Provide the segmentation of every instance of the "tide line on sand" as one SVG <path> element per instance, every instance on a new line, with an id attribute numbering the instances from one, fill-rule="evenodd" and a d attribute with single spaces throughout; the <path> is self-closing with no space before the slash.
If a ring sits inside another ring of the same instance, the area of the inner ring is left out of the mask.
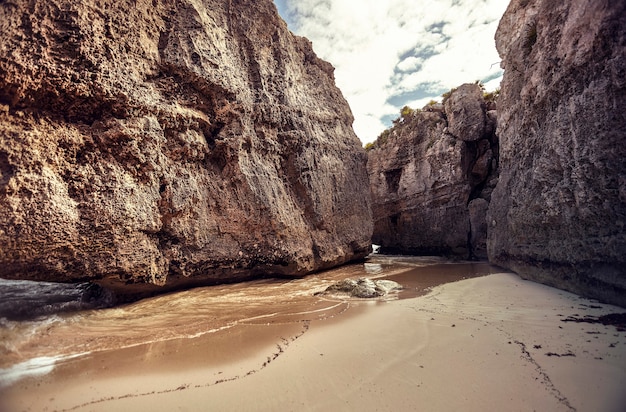
<path id="1" fill-rule="evenodd" d="M 144 356 L 142 368 L 151 372 L 138 372 L 138 364 L 127 364 L 121 351 L 110 354 L 118 367 L 101 375 L 90 370 L 99 365 L 87 361 L 71 374 L 59 374 L 38 386 L 32 381 L 28 386 L 4 393 L 9 410 L 42 409 L 103 411 L 110 410 L 137 410 L 166 411 L 184 408 L 191 410 L 386 410 L 474 411 L 497 410 L 524 411 L 533 410 L 622 412 L 626 401 L 626 332 L 614 325 L 573 320 L 593 320 L 609 314 L 624 313 L 625 309 L 585 299 L 573 294 L 524 280 L 511 273 L 499 273 L 438 286 L 425 296 L 362 305 L 363 310 L 329 319 L 294 325 L 290 331 L 274 326 L 271 333 L 264 325 L 252 325 L 227 331 L 191 345 L 176 347 L 193 366 L 181 369 L 174 352 L 152 360 Z M 258 340 L 265 332 L 269 343 L 241 358 L 241 348 L 251 340 Z M 206 364 L 207 355 L 217 360 L 233 356 L 233 362 Z M 146 362 L 155 362 L 154 369 L 146 368 Z"/>

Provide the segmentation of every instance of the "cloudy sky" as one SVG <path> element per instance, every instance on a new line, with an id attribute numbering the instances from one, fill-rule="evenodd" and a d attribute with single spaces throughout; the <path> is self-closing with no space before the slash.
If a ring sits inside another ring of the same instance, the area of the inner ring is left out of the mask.
<path id="1" fill-rule="evenodd" d="M 280 13 L 293 33 L 310 38 L 317 55 L 335 65 L 336 82 L 348 101 L 355 117 L 354 130 L 364 143 L 371 142 L 398 117 L 401 107 L 408 105 L 413 108 L 421 108 L 432 99 L 440 100 L 443 93 L 463 83 L 482 80 L 490 91 L 497 87 L 502 74 L 493 38 L 499 20 L 508 4 L 507 0 L 274 0 Z"/>

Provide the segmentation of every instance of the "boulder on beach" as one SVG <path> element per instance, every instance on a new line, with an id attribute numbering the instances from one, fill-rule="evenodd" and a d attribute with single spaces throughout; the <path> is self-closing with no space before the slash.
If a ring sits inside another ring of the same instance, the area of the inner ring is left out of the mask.
<path id="1" fill-rule="evenodd" d="M 391 293 L 400 291 L 403 287 L 398 283 L 394 281 L 382 279 L 380 280 L 373 280 L 369 278 L 360 278 L 356 280 L 352 279 L 346 279 L 339 282 L 328 287 L 322 294 L 346 294 L 352 297 L 359 298 L 373 298 L 385 296 Z"/>

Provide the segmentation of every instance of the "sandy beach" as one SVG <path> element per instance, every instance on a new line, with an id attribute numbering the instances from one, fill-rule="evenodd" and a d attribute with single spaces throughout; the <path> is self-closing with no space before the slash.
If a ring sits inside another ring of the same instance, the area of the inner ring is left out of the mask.
<path id="1" fill-rule="evenodd" d="M 603 315 L 626 312 L 623 308 L 597 303 L 572 294 L 520 279 L 515 274 L 499 273 L 438 286 L 425 296 L 389 301 L 351 301 L 349 310 L 337 309 L 333 315 L 287 322 L 251 323 L 194 339 L 172 340 L 118 350 L 107 351 L 67 361 L 46 375 L 24 379 L 0 392 L 2 412 L 70 410 L 89 411 L 135 410 L 166 411 L 234 410 L 287 411 L 291 410 L 438 411 L 623 411 L 626 405 L 626 332 L 613 325 L 575 321 L 583 319 L 592 320 Z"/>

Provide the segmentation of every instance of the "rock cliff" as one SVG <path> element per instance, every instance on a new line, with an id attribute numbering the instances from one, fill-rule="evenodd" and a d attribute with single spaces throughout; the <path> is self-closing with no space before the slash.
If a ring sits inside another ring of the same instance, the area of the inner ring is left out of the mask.
<path id="1" fill-rule="evenodd" d="M 486 211 L 492 189 L 496 181 L 498 143 L 495 134 L 495 115 L 493 103 L 485 101 L 481 88 L 475 84 L 465 84 L 454 90 L 444 99 L 444 103 L 426 106 L 423 110 L 405 111 L 392 128 L 382 134 L 368 153 L 368 170 L 371 186 L 374 222 L 373 243 L 381 245 L 383 251 L 416 254 L 441 254 L 486 258 Z"/>
<path id="2" fill-rule="evenodd" d="M 603 0 L 571 0 L 560 2 L 545 0 L 513 0 L 502 19 L 496 35 L 496 43 L 505 70 L 498 112 L 500 147 L 500 180 L 493 194 L 488 217 L 489 231 L 488 250 L 491 261 L 514 270 L 523 276 L 577 293 L 626 306 L 626 2 Z"/>
<path id="3" fill-rule="evenodd" d="M 116 1 L 16 0 L 0 2 L 0 277 L 61 281 L 94 280 L 125 293 L 143 293 L 152 290 L 267 275 L 302 275 L 365 256 L 369 252 L 372 227 L 365 154 L 351 126 L 354 117 L 334 82 L 333 67 L 316 56 L 309 41 L 290 33 L 270 0 L 150 0 Z"/>

